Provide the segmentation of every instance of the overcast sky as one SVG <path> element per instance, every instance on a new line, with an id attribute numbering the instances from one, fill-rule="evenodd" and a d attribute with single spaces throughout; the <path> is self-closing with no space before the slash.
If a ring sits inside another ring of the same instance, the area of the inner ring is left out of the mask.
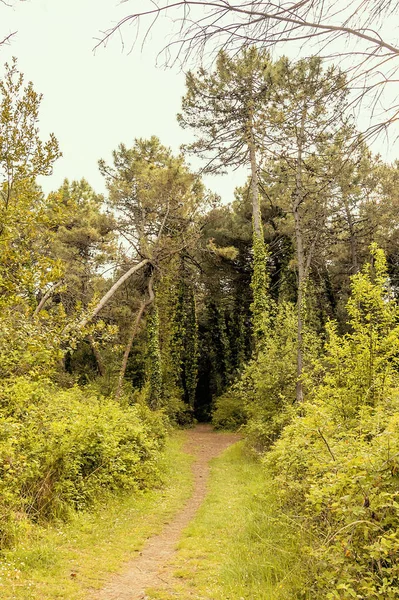
<path id="1" fill-rule="evenodd" d="M 170 33 L 167 21 L 163 21 L 141 52 L 137 47 L 130 55 L 116 36 L 108 46 L 93 53 L 96 35 L 126 13 L 127 5 L 118 3 L 114 0 L 27 0 L 9 8 L 0 3 L 0 36 L 18 30 L 11 44 L 0 48 L 0 66 L 14 55 L 18 58 L 19 67 L 34 84 L 35 89 L 43 94 L 40 127 L 43 137 L 52 130 L 59 141 L 63 156 L 57 163 L 52 177 L 41 183 L 46 191 L 57 188 L 65 177 L 72 179 L 86 178 L 98 192 L 104 189 L 102 178 L 98 171 L 97 162 L 99 158 L 111 159 L 111 152 L 122 142 L 130 146 L 136 137 L 158 136 L 164 144 L 176 151 L 189 135 L 180 129 L 175 119 L 184 90 L 184 75 L 177 68 L 165 70 L 155 66 L 157 53 L 167 40 Z M 232 200 L 234 187 L 244 182 L 245 173 L 241 172 L 222 177 L 207 179 L 207 185 L 222 195 L 225 201 Z M 392 161 L 396 156 L 396 150 L 388 151 L 382 139 L 374 148 Z"/>
<path id="2" fill-rule="evenodd" d="M 176 152 L 188 136 L 177 124 L 176 117 L 185 87 L 184 74 L 177 70 L 156 68 L 156 57 L 169 33 L 165 21 L 155 37 L 149 40 L 143 52 L 138 48 L 129 54 L 117 37 L 105 48 L 100 48 L 94 54 L 95 36 L 127 11 L 126 6 L 122 7 L 113 0 L 29 0 L 9 8 L 0 4 L 0 37 L 14 30 L 18 31 L 11 44 L 0 49 L 1 66 L 14 55 L 18 58 L 19 69 L 34 83 L 35 90 L 43 94 L 40 117 L 40 129 L 43 137 L 52 130 L 59 141 L 63 156 L 56 164 L 53 176 L 41 182 L 46 191 L 57 188 L 65 177 L 72 179 L 86 178 L 96 190 L 103 191 L 103 181 L 96 163 L 100 158 L 111 159 L 111 152 L 122 142 L 131 146 L 134 138 L 155 135 Z M 232 200 L 234 187 L 243 182 L 243 173 L 223 178 L 207 178 L 207 185 L 225 196 L 226 201 Z"/>

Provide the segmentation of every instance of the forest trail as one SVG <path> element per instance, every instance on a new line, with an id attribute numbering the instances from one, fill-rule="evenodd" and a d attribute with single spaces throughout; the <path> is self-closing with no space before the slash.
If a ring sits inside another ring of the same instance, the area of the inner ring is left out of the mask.
<path id="1" fill-rule="evenodd" d="M 145 589 L 165 583 L 171 575 L 168 568 L 168 561 L 174 554 L 176 545 L 180 538 L 183 531 L 193 518 L 206 496 L 210 460 L 218 456 L 231 445 L 240 439 L 240 435 L 214 432 L 210 425 L 198 425 L 196 428 L 187 432 L 187 440 L 184 446 L 184 451 L 194 456 L 195 460 L 192 466 L 194 488 L 190 498 L 182 510 L 166 525 L 161 533 L 148 539 L 143 549 L 138 556 L 125 565 L 123 573 L 115 576 L 104 588 L 91 596 L 89 600 L 142 600 L 146 598 Z"/>

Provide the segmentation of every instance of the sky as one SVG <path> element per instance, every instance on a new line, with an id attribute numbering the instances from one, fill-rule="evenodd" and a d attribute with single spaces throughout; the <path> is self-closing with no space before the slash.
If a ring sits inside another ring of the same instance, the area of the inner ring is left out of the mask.
<path id="1" fill-rule="evenodd" d="M 11 32 L 17 31 L 10 44 L 0 48 L 0 66 L 16 55 L 18 67 L 33 84 L 36 91 L 43 94 L 40 115 L 40 130 L 42 138 L 54 131 L 64 156 L 56 163 L 53 175 L 39 181 L 46 192 L 57 189 L 65 178 L 76 179 L 85 178 L 96 191 L 104 192 L 104 183 L 97 166 L 98 159 L 112 160 L 112 151 L 121 143 L 131 146 L 135 138 L 158 136 L 163 144 L 178 152 L 180 145 L 190 139 L 189 134 L 181 129 L 176 120 L 185 90 L 185 75 L 178 69 L 156 68 L 157 54 L 164 44 L 169 34 L 166 22 L 148 41 L 143 51 L 138 47 L 129 53 L 129 47 L 123 48 L 120 38 L 116 37 L 105 47 L 92 52 L 99 34 L 126 13 L 126 6 L 119 5 L 113 0 L 28 0 L 9 8 L 0 3 L 0 39 Z M 245 181 L 245 171 L 224 177 L 207 177 L 206 184 L 214 191 L 221 194 L 226 202 L 233 199 L 234 188 Z"/>
<path id="2" fill-rule="evenodd" d="M 177 152 L 181 144 L 190 140 L 190 134 L 179 127 L 176 118 L 185 90 L 185 75 L 177 67 L 170 69 L 156 68 L 157 54 L 169 39 L 171 31 L 168 21 L 163 20 L 148 40 L 143 50 L 138 46 L 130 53 L 128 43 L 124 48 L 119 37 L 115 36 L 107 46 L 93 50 L 100 32 L 106 29 L 127 13 L 127 5 L 113 0 L 25 0 L 10 8 L 0 2 L 0 38 L 14 31 L 18 31 L 9 45 L 0 47 L 0 74 L 4 62 L 16 55 L 19 68 L 43 96 L 40 115 L 40 130 L 43 138 L 54 131 L 64 156 L 56 163 L 53 175 L 40 181 L 45 192 L 57 189 L 65 178 L 74 179 L 84 178 L 99 192 L 104 192 L 104 183 L 96 165 L 100 157 L 111 162 L 112 152 L 121 143 L 131 146 L 135 138 L 157 135 L 162 142 Z M 227 202 L 233 199 L 234 188 L 245 181 L 246 169 L 225 176 L 207 177 L 206 184 Z M 398 156 L 397 149 L 380 138 L 373 148 L 391 161 Z M 125 41 L 129 41 L 129 28 L 125 32 Z"/>

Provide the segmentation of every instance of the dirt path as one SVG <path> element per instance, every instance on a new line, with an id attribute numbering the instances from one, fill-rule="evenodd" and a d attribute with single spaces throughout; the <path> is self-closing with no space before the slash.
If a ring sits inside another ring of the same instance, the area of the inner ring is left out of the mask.
<path id="1" fill-rule="evenodd" d="M 209 461 L 239 439 L 239 435 L 213 432 L 211 427 L 206 425 L 200 425 L 188 432 L 188 439 L 184 447 L 186 452 L 195 456 L 195 461 L 192 468 L 194 477 L 194 492 L 185 506 L 163 530 L 160 534 L 148 539 L 145 546 L 138 556 L 127 564 L 124 573 L 116 576 L 101 590 L 92 596 L 93 600 L 136 600 L 145 599 L 145 589 L 164 583 L 165 578 L 168 574 L 166 564 L 174 554 L 176 545 L 180 538 L 183 530 L 193 518 L 196 512 L 206 496 L 209 471 Z"/>

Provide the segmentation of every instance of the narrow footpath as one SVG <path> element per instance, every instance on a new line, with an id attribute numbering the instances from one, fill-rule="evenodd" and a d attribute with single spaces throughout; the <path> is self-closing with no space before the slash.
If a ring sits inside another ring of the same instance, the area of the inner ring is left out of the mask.
<path id="1" fill-rule="evenodd" d="M 239 435 L 214 432 L 209 425 L 199 425 L 194 429 L 187 432 L 188 438 L 183 450 L 195 458 L 192 468 L 194 481 L 193 493 L 183 509 L 166 525 L 161 533 L 148 539 L 143 549 L 136 557 L 126 564 L 122 574 L 117 575 L 101 590 L 92 595 L 90 600 L 142 600 L 146 598 L 145 589 L 163 584 L 170 574 L 168 570 L 168 563 L 175 551 L 176 546 L 184 529 L 191 521 L 206 496 L 209 471 L 209 461 L 220 454 L 232 444 L 239 440 Z"/>

